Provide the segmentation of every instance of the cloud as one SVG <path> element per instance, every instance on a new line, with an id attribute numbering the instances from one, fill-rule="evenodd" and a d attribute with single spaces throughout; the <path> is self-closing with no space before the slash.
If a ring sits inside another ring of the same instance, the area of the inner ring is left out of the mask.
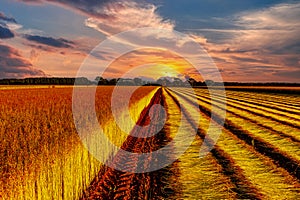
<path id="1" fill-rule="evenodd" d="M 70 48 L 74 44 L 73 42 L 62 38 L 56 39 L 51 37 L 47 37 L 34 35 L 24 35 L 24 36 L 27 40 L 36 42 L 42 44 L 54 47 L 61 48 Z"/>
<path id="2" fill-rule="evenodd" d="M 20 55 L 18 51 L 12 47 L 0 44 L 0 78 L 17 78 L 30 77 L 45 76 L 45 73 L 42 71 L 34 68 L 31 63 Z"/>
<path id="3" fill-rule="evenodd" d="M 289 81 L 294 82 L 294 80 L 299 80 L 300 74 L 300 70 L 295 70 L 293 71 L 280 71 L 275 73 L 274 75 L 282 77 L 289 78 L 286 80 L 292 79 Z"/>
<path id="4" fill-rule="evenodd" d="M 143 5 L 132 1 L 123 1 L 121 2 L 116 2 L 107 4 L 97 11 L 105 17 L 94 17 L 88 18 L 85 22 L 86 26 L 93 28 L 107 35 L 112 35 L 124 31 L 142 27 L 149 27 L 169 29 L 173 29 L 175 25 L 173 21 L 163 19 L 156 11 L 157 9 L 156 5 L 148 4 Z"/>
<path id="5" fill-rule="evenodd" d="M 113 3 L 118 1 L 116 0 L 90 0 L 86 1 L 82 0 L 19 0 L 19 1 L 36 5 L 39 5 L 43 3 L 47 3 L 58 4 L 58 5 L 78 11 L 83 14 L 90 17 L 94 16 L 95 17 L 107 17 L 101 8 L 110 3 Z"/>
<path id="6" fill-rule="evenodd" d="M 210 28 L 194 29 L 189 29 L 206 38 L 206 42 L 200 43 L 214 59 L 218 67 L 224 69 L 223 76 L 226 80 L 237 81 L 294 81 L 299 82 L 299 76 L 296 78 L 299 74 L 296 68 L 300 68 L 300 61 L 299 57 L 300 49 L 299 45 L 300 37 L 300 3 L 286 3 L 282 4 L 278 4 L 262 9 L 248 11 L 239 13 L 234 16 L 227 17 L 230 26 L 219 29 Z"/>
<path id="7" fill-rule="evenodd" d="M 17 22 L 14 18 L 10 17 L 7 17 L 4 13 L 0 12 L 0 20 L 2 20 L 8 22 L 9 22 L 17 24 Z"/>
<path id="8" fill-rule="evenodd" d="M 18 0 L 21 2 L 27 3 L 35 5 L 40 5 L 44 3 L 49 3 L 59 5 L 67 8 L 72 9 L 81 13 L 87 16 L 101 17 L 105 17 L 105 15 L 98 9 L 100 8 L 104 5 L 111 2 L 115 2 L 115 0 L 90 0 L 86 1 L 82 0 Z"/>
<path id="9" fill-rule="evenodd" d="M 281 74 L 283 79 L 274 79 L 274 81 L 278 80 L 282 80 L 290 75 L 295 79 L 291 72 L 297 72 L 296 67 L 300 65 L 299 57 L 300 25 L 300 3 L 285 3 L 277 4 L 263 9 L 251 10 L 221 19 L 208 20 L 207 24 L 212 26 L 202 27 L 192 27 L 188 31 L 195 40 L 207 50 L 221 70 L 223 74 L 227 75 L 224 79 L 236 81 L 240 80 L 255 81 L 271 80 L 273 78 L 277 78 Z M 156 6 L 146 1 L 120 0 L 93 0 L 89 1 L 75 0 L 23 0 L 23 2 L 32 3 L 52 3 L 72 9 L 88 17 L 84 24 L 108 36 L 124 31 L 142 27 L 148 27 L 174 29 L 175 23 L 162 17 L 158 12 Z M 127 40 L 138 46 L 140 41 L 138 40 L 146 41 L 152 46 L 163 37 L 164 42 L 171 43 L 177 42 L 173 36 L 158 35 L 160 38 L 156 38 L 157 32 L 151 33 L 142 33 L 136 37 L 132 37 Z M 110 53 L 108 49 L 107 52 L 101 52 L 96 57 L 103 60 L 110 59 Z M 36 42 L 49 45 L 50 41 L 39 38 L 34 41 Z M 127 39 L 122 38 L 125 44 Z M 66 45 L 72 46 L 72 44 L 66 43 Z M 184 45 L 188 46 L 183 40 Z"/>
<path id="10" fill-rule="evenodd" d="M 248 29 L 257 30 L 292 30 L 299 29 L 299 24 L 300 12 L 299 14 L 300 7 L 300 3 L 293 3 L 289 4 L 283 3 L 285 4 L 278 4 L 274 6 L 265 9 L 254 11 L 240 13 L 235 20 L 237 25 L 245 27 Z"/>
<path id="11" fill-rule="evenodd" d="M 290 53 L 294 53 L 295 51 L 299 51 L 299 47 L 300 33 L 300 3 L 285 3 L 281 4 L 277 4 L 267 8 L 242 12 L 226 18 L 227 28 L 223 27 L 219 29 L 213 28 L 188 29 L 188 31 L 193 31 L 207 38 L 207 43 L 214 44 L 210 47 L 221 50 L 218 47 L 222 46 L 223 50 L 227 48 L 232 51 L 243 51 L 245 52 L 255 50 L 264 50 L 275 54 Z"/>
<path id="12" fill-rule="evenodd" d="M 17 22 L 13 17 L 7 17 L 4 13 L 0 12 L 0 25 L 8 29 L 12 30 L 16 30 L 21 28 L 23 27 L 19 24 Z"/>
<path id="13" fill-rule="evenodd" d="M 14 31 L 22 27 L 22 26 L 18 24 L 16 20 L 12 17 L 7 17 L 4 13 L 0 12 L 0 38 L 3 39 L 13 38 L 15 35 Z"/>
<path id="14" fill-rule="evenodd" d="M 263 48 L 267 50 L 272 53 L 279 53 L 283 52 L 288 53 L 293 53 L 295 48 L 288 48 L 295 44 L 299 43 L 300 37 L 300 3 L 293 3 L 289 4 L 278 4 L 274 6 L 270 7 L 266 9 L 249 12 L 245 12 L 238 15 L 235 20 L 236 25 L 240 26 L 244 30 L 239 40 L 236 37 L 236 42 L 241 43 L 239 44 L 245 48 Z"/>
<path id="15" fill-rule="evenodd" d="M 163 19 L 157 12 L 157 6 L 149 3 L 141 2 L 130 0 L 101 0 L 88 0 L 90 1 L 74 0 L 19 0 L 28 3 L 53 3 L 58 4 L 63 6 L 80 12 L 89 17 L 85 22 L 86 26 L 93 28 L 97 30 L 106 35 L 110 35 L 135 28 L 144 27 L 149 27 L 162 28 L 173 29 L 175 25 L 172 21 Z"/>
<path id="16" fill-rule="evenodd" d="M 8 28 L 2 27 L 0 24 L 0 38 L 2 39 L 13 38 L 14 37 L 14 33 L 10 30 Z"/>

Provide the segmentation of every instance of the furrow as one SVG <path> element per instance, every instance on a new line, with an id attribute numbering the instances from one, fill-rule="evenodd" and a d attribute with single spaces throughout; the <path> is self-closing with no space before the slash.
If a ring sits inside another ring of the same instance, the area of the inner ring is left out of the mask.
<path id="1" fill-rule="evenodd" d="M 299 198 L 299 187 L 298 176 L 294 173 L 295 167 L 290 163 L 284 164 L 287 160 L 281 162 L 281 158 L 287 158 L 274 149 L 269 150 L 270 145 L 261 142 L 257 148 L 255 138 L 242 130 L 237 129 L 230 125 L 226 119 L 225 124 L 225 129 L 223 129 L 223 134 L 221 134 L 215 149 L 221 149 L 229 155 L 231 159 L 233 159 L 236 165 L 241 169 L 248 181 L 249 181 L 259 189 L 259 193 L 266 197 L 267 199 L 274 198 L 279 198 L 283 199 L 287 198 Z M 200 106 L 202 113 L 202 119 L 210 119 L 211 114 L 209 110 Z M 178 94 L 182 98 L 188 101 L 195 101 L 190 97 Z M 211 119 L 218 124 L 222 120 L 218 117 Z M 204 124 L 208 124 L 208 121 L 201 123 Z M 277 168 L 278 164 L 283 168 Z M 273 151 L 275 155 L 270 155 Z M 288 161 L 293 161 L 292 159 L 288 159 Z M 254 141 L 255 146 L 252 145 Z M 263 196 L 256 196 L 260 198 Z M 289 189 L 293 187 L 293 190 Z M 204 138 L 204 131 L 203 136 Z"/>
<path id="2" fill-rule="evenodd" d="M 251 182 L 246 177 L 241 169 L 230 156 L 229 154 L 222 149 L 216 144 L 211 151 L 212 156 L 215 158 L 218 163 L 222 168 L 222 173 L 230 178 L 231 182 L 234 186 L 232 189 L 236 194 L 236 198 L 251 199 L 259 199 L 263 196 Z M 205 145 L 210 146 L 214 144 L 213 140 L 208 137 L 205 133 L 206 130 L 199 128 L 197 123 L 192 118 L 188 116 L 189 111 L 184 111 L 185 115 L 189 118 L 189 122 L 197 129 L 198 134 L 203 141 L 206 135 L 206 144 Z M 180 93 L 172 91 L 176 94 L 180 102 L 184 102 L 183 106 L 184 105 L 190 105 L 195 106 L 195 102 L 185 98 Z M 170 91 L 168 91 L 169 95 L 174 96 Z"/>

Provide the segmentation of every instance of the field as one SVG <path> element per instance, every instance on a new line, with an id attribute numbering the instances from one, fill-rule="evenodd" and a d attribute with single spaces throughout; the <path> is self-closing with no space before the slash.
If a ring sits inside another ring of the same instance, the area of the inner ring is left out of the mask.
<path id="1" fill-rule="evenodd" d="M 132 95 L 129 108 L 121 104 L 122 94 L 119 94 L 119 119 L 125 118 L 124 110 L 129 109 L 131 117 L 136 123 L 142 126 L 150 125 L 146 131 L 133 127 L 129 136 L 116 125 L 110 110 L 110 100 L 114 87 L 102 86 L 97 88 L 95 105 L 99 122 L 110 140 L 124 150 L 136 153 L 153 152 L 169 144 L 174 147 L 143 160 L 133 156 L 128 157 L 124 152 L 114 152 L 110 163 L 115 166 L 121 165 L 129 172 L 122 172 L 104 165 L 95 159 L 84 147 L 76 131 L 72 115 L 72 87 L 0 88 L 0 199 L 138 199 L 210 199 L 300 199 L 300 99 L 299 90 L 271 88 L 244 90 L 240 88 L 229 88 L 226 92 L 226 96 L 217 88 L 212 88 L 213 93 L 204 88 L 195 88 L 191 90 L 180 88 L 141 87 Z M 132 173 L 141 168 L 146 170 L 162 164 L 162 155 L 164 162 L 175 161 L 156 170 L 143 173 Z M 200 148 L 211 146 L 215 141 L 217 142 L 209 153 L 199 159 Z M 154 103 L 165 107 L 165 113 L 155 109 L 149 118 L 149 110 Z M 161 130 L 157 124 L 151 124 L 151 119 L 162 122 L 166 114 L 166 120 Z M 188 147 L 184 142 L 193 131 L 196 135 Z M 146 138 L 133 136 L 147 134 L 148 131 L 158 132 L 154 136 Z M 105 149 L 105 143 L 98 142 L 98 146 Z M 83 93 L 91 88 L 81 87 Z M 221 132 L 220 136 L 208 133 Z M 128 87 L 122 88 L 125 95 Z M 149 159 L 152 162 L 141 162 Z M 125 119 L 123 125 L 128 126 Z"/>
<path id="2" fill-rule="evenodd" d="M 78 199 L 81 195 L 83 191 L 94 177 L 101 167 L 101 165 L 97 160 L 93 158 L 83 146 L 78 136 L 73 122 L 72 113 L 72 87 L 47 88 L 39 87 L 38 89 L 30 87 L 26 89 L 10 89 L 0 90 L 0 189 L 0 199 Z M 96 107 L 100 123 L 107 124 L 107 132 L 113 129 L 110 139 L 116 144 L 120 144 L 125 136 L 109 120 L 112 116 L 108 107 L 104 107 L 105 103 L 109 103 L 113 87 L 102 87 L 96 94 Z M 130 106 L 131 112 L 134 118 L 135 113 L 140 113 L 141 106 L 147 105 L 155 88 L 149 87 L 141 91 L 137 91 L 132 98 Z"/>

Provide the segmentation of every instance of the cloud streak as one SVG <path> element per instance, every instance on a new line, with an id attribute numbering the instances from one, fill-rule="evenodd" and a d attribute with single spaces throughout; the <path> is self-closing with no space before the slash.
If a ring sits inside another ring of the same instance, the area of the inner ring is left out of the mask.
<path id="1" fill-rule="evenodd" d="M 4 13 L 0 12 L 0 20 L 6 21 L 7 22 L 16 23 L 17 25 L 17 21 L 12 17 L 7 17 Z"/>
<path id="2" fill-rule="evenodd" d="M 24 36 L 27 40 L 31 41 L 35 41 L 34 42 L 50 46 L 58 48 L 71 48 L 74 43 L 73 42 L 62 38 L 56 39 L 51 37 L 47 37 L 34 35 L 26 35 Z"/>
<path id="3" fill-rule="evenodd" d="M 14 48 L 9 46 L 0 44 L 0 78 L 11 78 L 30 77 L 34 77 L 39 76 L 37 77 L 45 76 L 45 73 L 42 71 L 34 68 L 31 63 L 20 55 L 18 51 Z"/>

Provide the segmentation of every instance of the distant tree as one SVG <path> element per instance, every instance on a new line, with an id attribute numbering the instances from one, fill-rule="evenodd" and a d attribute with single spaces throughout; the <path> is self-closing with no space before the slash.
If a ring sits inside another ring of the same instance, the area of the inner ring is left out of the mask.
<path id="1" fill-rule="evenodd" d="M 188 82 L 192 87 L 196 86 L 197 81 L 195 79 L 191 78 L 190 79 L 189 77 Z"/>
<path id="2" fill-rule="evenodd" d="M 96 81 L 98 85 L 107 85 L 108 84 L 108 80 L 102 77 L 98 76 L 95 78 L 95 82 Z"/>
<path id="3" fill-rule="evenodd" d="M 110 79 L 108 82 L 108 85 L 116 85 L 117 83 L 117 79 L 113 78 L 114 79 Z"/>
<path id="4" fill-rule="evenodd" d="M 183 81 L 179 78 L 174 78 L 173 84 L 171 85 L 178 86 L 183 86 L 184 85 Z"/>
<path id="5" fill-rule="evenodd" d="M 133 81 L 135 85 L 142 85 L 143 83 L 142 79 L 138 78 L 134 78 Z"/>
<path id="6" fill-rule="evenodd" d="M 214 81 L 212 80 L 205 80 L 205 84 L 208 86 L 213 86 L 214 85 Z"/>
<path id="7" fill-rule="evenodd" d="M 163 77 L 159 78 L 156 82 L 158 84 L 163 86 L 167 86 L 171 85 L 171 83 L 167 78 Z"/>

